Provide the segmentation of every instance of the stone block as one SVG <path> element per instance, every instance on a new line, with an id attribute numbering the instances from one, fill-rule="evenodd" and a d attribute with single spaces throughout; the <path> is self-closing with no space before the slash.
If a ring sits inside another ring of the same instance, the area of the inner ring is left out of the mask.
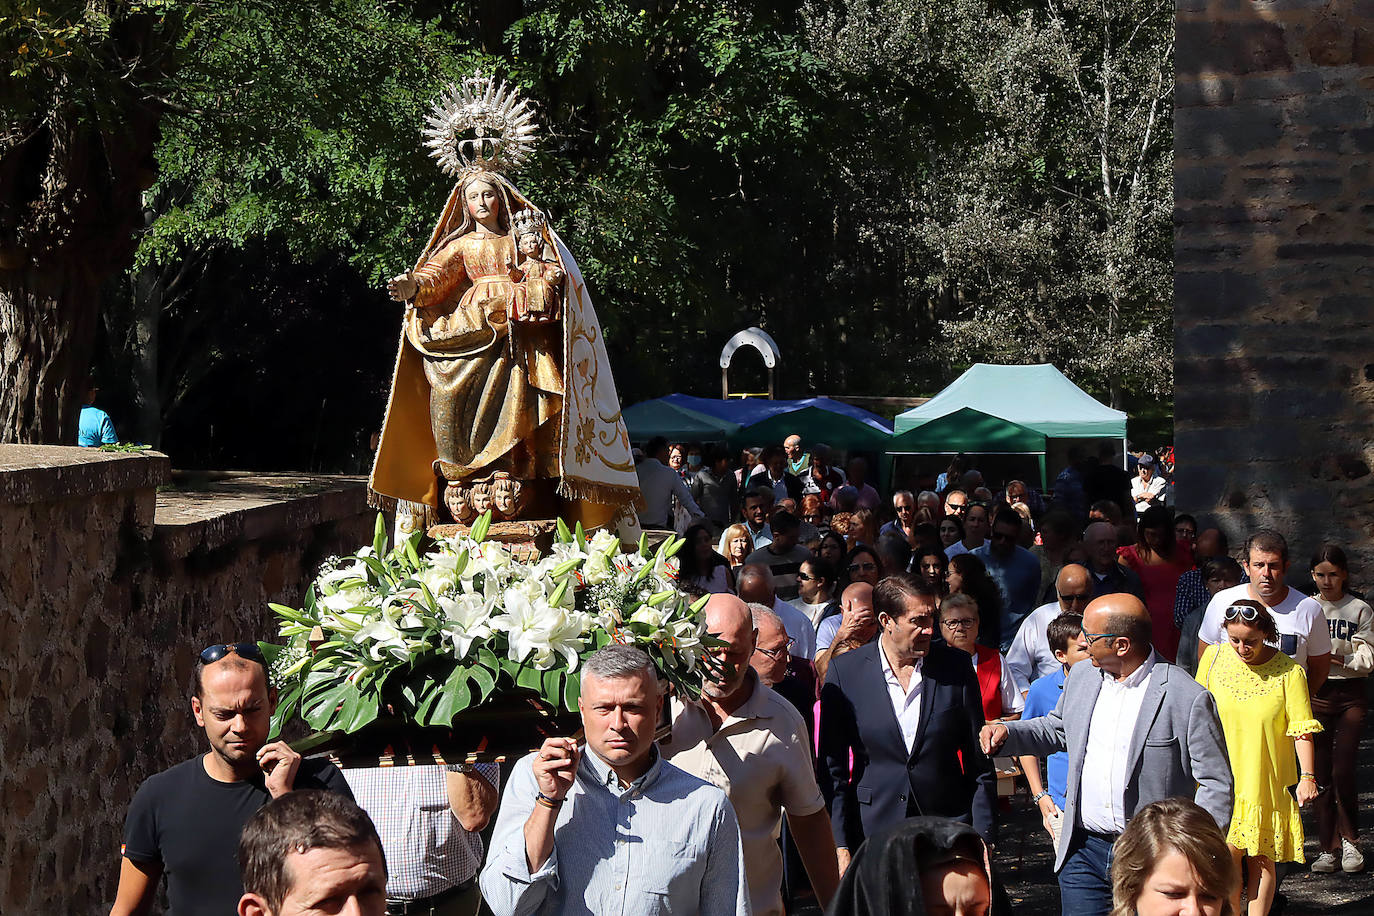
<path id="1" fill-rule="evenodd" d="M 1286 45 L 1285 28 L 1278 22 L 1260 22 L 1241 24 L 1226 24 L 1225 30 L 1219 29 L 1217 38 L 1219 42 L 1230 49 L 1233 63 L 1233 72 L 1240 74 L 1293 69 L 1293 62 Z"/>
<path id="2" fill-rule="evenodd" d="M 1189 271 L 1177 273 L 1175 279 L 1175 304 L 1189 309 L 1188 303 L 1210 305 L 1209 311 L 1216 315 L 1247 310 L 1258 301 L 1264 301 L 1268 298 L 1253 275 L 1235 269 L 1222 269 L 1211 271 Z"/>
<path id="3" fill-rule="evenodd" d="M 1303 103 L 1301 112 L 1293 116 L 1305 126 L 1316 128 L 1349 129 L 1368 126 L 1370 122 L 1370 100 L 1362 94 L 1352 93 L 1343 95 L 1325 94 L 1319 97 L 1310 98 Z"/>
<path id="4" fill-rule="evenodd" d="M 1232 107 L 1215 109 L 1193 108 L 1178 109 L 1175 113 L 1175 150 L 1189 155 L 1222 156 L 1240 155 L 1275 146 L 1283 136 L 1283 110 L 1280 105 L 1270 102 L 1254 102 Z"/>
<path id="5" fill-rule="evenodd" d="M 1336 16 L 1327 16 L 1307 30 L 1303 43 L 1309 59 L 1318 66 L 1325 67 L 1345 66 L 1353 61 L 1355 40 L 1354 31 L 1344 17 Z"/>
<path id="6" fill-rule="evenodd" d="M 1222 195 L 1227 175 L 1229 170 L 1221 166 L 1176 167 L 1174 171 L 1175 193 L 1176 197 L 1193 201 L 1206 201 L 1215 200 Z"/>
<path id="7" fill-rule="evenodd" d="M 1367 258 L 1374 257 L 1374 244 L 1353 242 L 1303 242 L 1279 245 L 1276 254 L 1281 259 L 1297 259 L 1324 260 L 1346 258 Z"/>

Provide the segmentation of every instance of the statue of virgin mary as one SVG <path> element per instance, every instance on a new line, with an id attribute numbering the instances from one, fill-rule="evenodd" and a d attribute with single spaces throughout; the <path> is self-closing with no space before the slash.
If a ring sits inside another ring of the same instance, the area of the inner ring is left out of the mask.
<path id="1" fill-rule="evenodd" d="M 534 137 L 533 114 L 514 92 L 488 78 L 474 77 L 454 86 L 429 119 L 426 141 L 443 166 L 458 178 L 429 241 L 413 269 L 390 280 L 387 290 L 406 306 L 391 393 L 370 483 L 374 494 L 438 510 L 442 505 L 460 522 L 489 505 L 501 520 L 562 518 L 589 527 L 614 526 L 639 499 L 638 484 L 601 331 L 575 259 L 539 210 L 502 173 L 526 159 Z"/>

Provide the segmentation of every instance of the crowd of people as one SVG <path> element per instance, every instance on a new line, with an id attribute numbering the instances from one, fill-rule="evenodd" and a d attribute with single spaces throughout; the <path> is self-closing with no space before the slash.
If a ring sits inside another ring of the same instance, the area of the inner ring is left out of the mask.
<path id="1" fill-rule="evenodd" d="M 998 795 L 998 773 L 1017 766 L 1053 845 L 1064 914 L 1268 914 L 1285 870 L 1304 861 L 1301 807 L 1315 803 L 1319 848 L 1312 872 L 1361 871 L 1355 765 L 1365 708 L 1365 678 L 1374 667 L 1374 610 L 1348 589 L 1349 565 L 1341 548 L 1325 544 L 1311 560 L 1312 596 L 1288 586 L 1289 545 L 1278 531 L 1254 531 L 1233 558 L 1225 534 L 1173 510 L 1158 460 L 1141 455 L 1132 476 L 1113 452 L 1075 458 L 1044 494 L 1021 479 L 991 482 L 960 455 L 928 490 L 880 495 L 861 456 L 833 468 L 827 449 L 790 437 L 780 445 L 745 452 L 737 468 L 725 451 L 652 440 L 639 458 L 644 528 L 681 532 L 680 587 L 705 597 L 706 629 L 716 637 L 700 699 L 667 695 L 647 654 L 613 643 L 582 667 L 581 736 L 550 738 L 501 778 L 493 765 L 338 770 L 265 740 L 273 699 L 262 657 L 251 643 L 211 646 L 196 659 L 190 704 L 211 750 L 147 780 L 129 809 L 115 916 L 146 912 L 163 875 L 174 914 L 323 912 L 475 914 L 482 900 L 494 914 L 786 913 L 810 898 L 832 915 L 1014 911 L 990 858 L 1009 810 Z"/>

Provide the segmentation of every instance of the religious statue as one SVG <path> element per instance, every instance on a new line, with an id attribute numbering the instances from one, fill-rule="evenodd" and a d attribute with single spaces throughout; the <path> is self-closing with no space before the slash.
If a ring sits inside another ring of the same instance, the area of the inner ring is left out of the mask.
<path id="1" fill-rule="evenodd" d="M 639 497 L 637 479 L 599 324 L 577 264 L 540 209 L 521 194 L 505 174 L 527 160 L 535 140 L 534 113 L 515 91 L 487 77 L 475 76 L 451 87 L 427 121 L 426 145 L 457 182 L 415 267 L 388 282 L 389 295 L 406 305 L 391 394 L 370 482 L 374 495 L 426 507 L 432 515 L 442 507 L 464 525 L 489 509 L 501 521 L 559 517 L 591 527 L 613 525 L 627 517 Z"/>

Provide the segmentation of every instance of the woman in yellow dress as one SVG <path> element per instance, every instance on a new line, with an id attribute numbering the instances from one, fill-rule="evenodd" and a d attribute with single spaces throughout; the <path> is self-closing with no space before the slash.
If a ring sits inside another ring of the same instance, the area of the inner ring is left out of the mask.
<path id="1" fill-rule="evenodd" d="M 1209 646 L 1200 661 L 1196 679 L 1214 695 L 1225 736 L 1234 780 L 1235 796 L 1227 843 L 1238 865 L 1248 859 L 1247 881 L 1248 916 L 1266 916 L 1276 891 L 1276 861 L 1303 862 L 1303 829 L 1298 808 L 1316 798 L 1314 734 L 1323 730 L 1312 714 L 1306 677 L 1302 668 L 1266 641 L 1277 641 L 1277 629 L 1269 610 L 1257 601 L 1238 600 L 1223 614 L 1229 643 Z M 1297 805 L 1288 790 L 1296 783 Z M 1233 911 L 1240 913 L 1239 889 Z"/>

